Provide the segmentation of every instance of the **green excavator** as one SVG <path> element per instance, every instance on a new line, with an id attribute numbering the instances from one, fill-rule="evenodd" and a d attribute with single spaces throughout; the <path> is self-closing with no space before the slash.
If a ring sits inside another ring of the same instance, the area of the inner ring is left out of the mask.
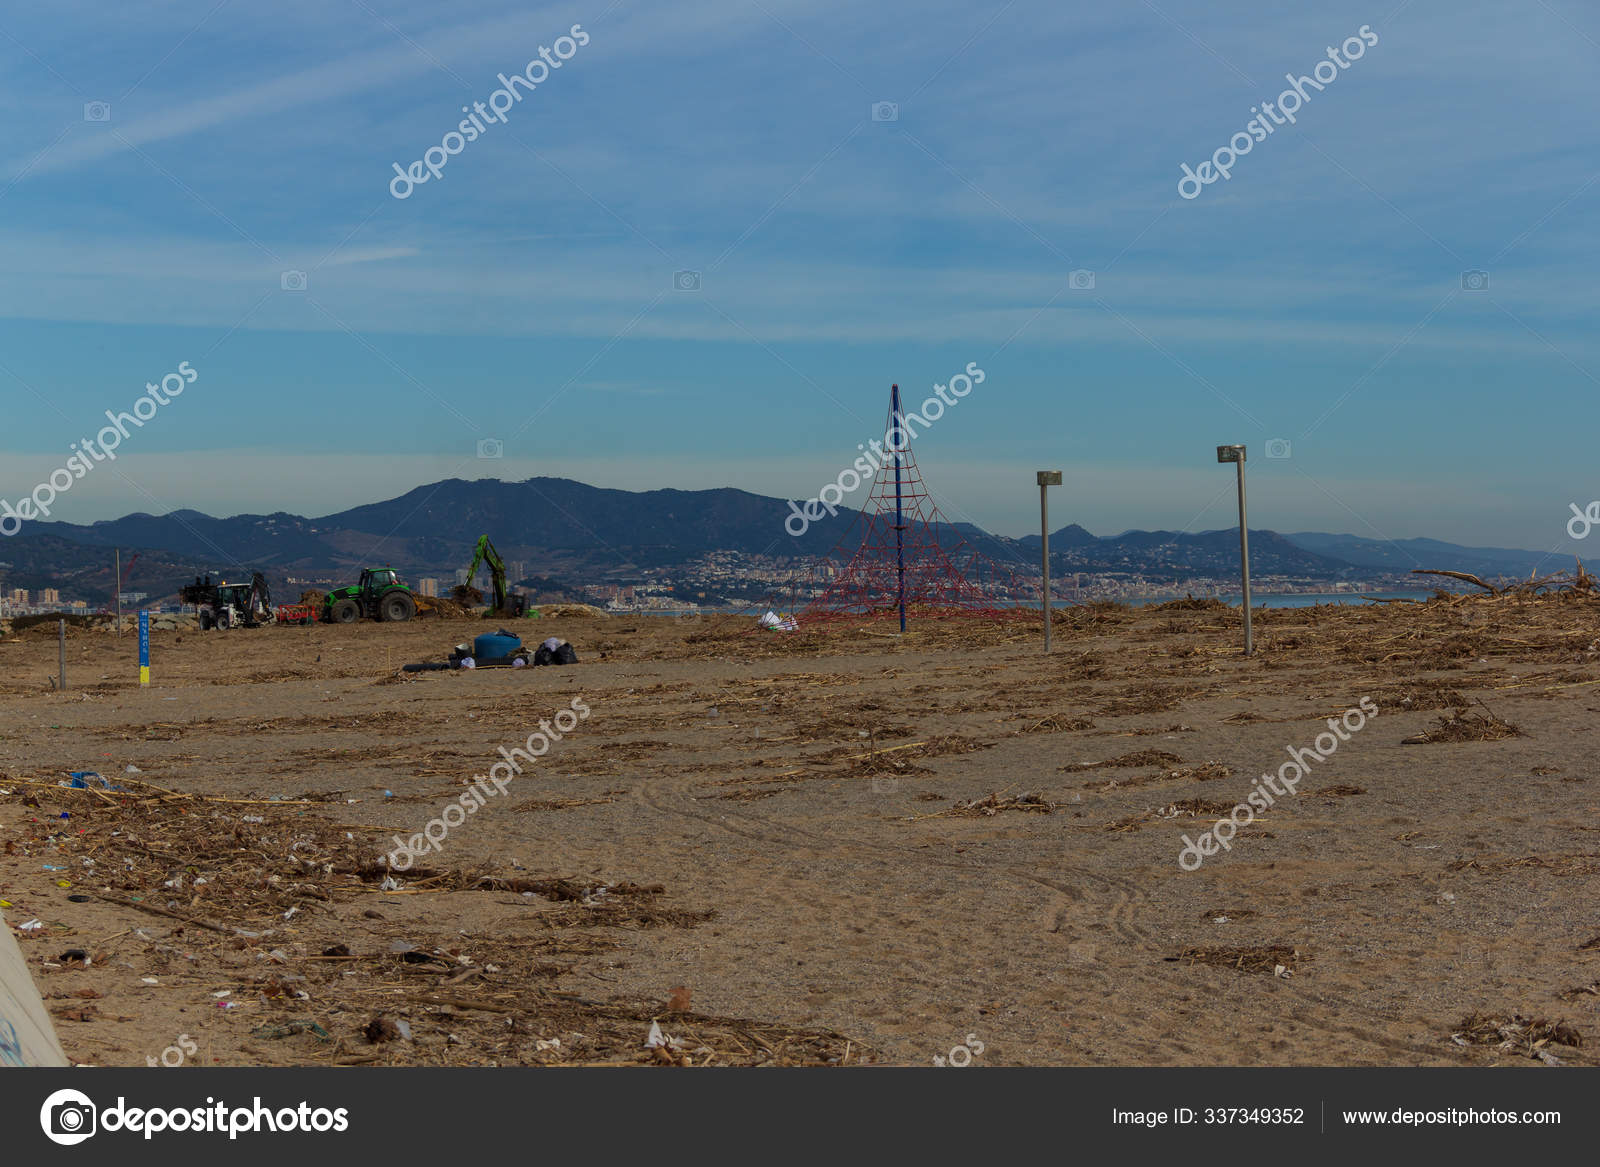
<path id="1" fill-rule="evenodd" d="M 509 593 L 505 563 L 486 534 L 477 541 L 472 561 L 466 575 L 467 585 L 471 584 L 481 566 L 487 565 L 491 574 L 493 597 L 493 606 L 487 616 L 522 617 L 528 612 L 527 596 Z"/>

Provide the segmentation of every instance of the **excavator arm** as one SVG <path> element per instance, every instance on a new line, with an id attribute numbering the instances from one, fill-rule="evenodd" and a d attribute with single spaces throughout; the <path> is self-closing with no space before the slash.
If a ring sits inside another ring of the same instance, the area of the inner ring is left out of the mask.
<path id="1" fill-rule="evenodd" d="M 473 558 L 468 571 L 467 581 L 470 585 L 481 565 L 487 564 L 491 573 L 495 612 L 506 609 L 508 591 L 505 564 L 487 535 L 482 535 L 477 542 Z"/>

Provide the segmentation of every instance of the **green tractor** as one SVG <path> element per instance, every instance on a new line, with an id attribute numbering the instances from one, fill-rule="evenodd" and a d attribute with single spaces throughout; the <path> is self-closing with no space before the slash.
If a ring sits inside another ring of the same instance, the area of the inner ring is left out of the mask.
<path id="1" fill-rule="evenodd" d="M 329 592 L 324 599 L 322 617 L 323 622 L 346 624 L 365 618 L 391 622 L 408 621 L 417 613 L 418 606 L 411 589 L 401 581 L 393 568 L 363 569 L 358 584 Z"/>

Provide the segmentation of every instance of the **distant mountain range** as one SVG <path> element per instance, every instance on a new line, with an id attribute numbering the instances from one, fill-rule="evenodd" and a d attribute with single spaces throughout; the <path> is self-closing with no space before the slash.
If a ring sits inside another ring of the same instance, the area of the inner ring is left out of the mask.
<path id="1" fill-rule="evenodd" d="M 1291 543 L 1312 552 L 1359 566 L 1397 572 L 1409 571 L 1417 567 L 1444 568 L 1488 576 L 1526 576 L 1534 572 L 1543 575 L 1571 566 L 1563 556 L 1515 549 L 1467 547 L 1431 539 L 1374 540 L 1350 535 L 1304 532 L 1285 536 Z"/>
<path id="2" fill-rule="evenodd" d="M 600 488 L 558 477 L 518 481 L 446 479 L 392 499 L 313 519 L 286 513 L 217 518 L 186 509 L 161 516 L 137 514 L 91 524 L 33 523 L 0 544 L 0 574 L 6 587 L 55 587 L 98 603 L 110 598 L 113 587 L 110 548 L 121 548 L 125 566 L 136 551 L 141 557 L 125 586 L 157 596 L 170 594 L 200 571 L 220 572 L 231 577 L 262 569 L 277 586 L 287 577 L 352 579 L 362 566 L 390 563 L 412 578 L 433 574 L 446 578 L 468 563 L 477 536 L 488 533 L 505 559 L 521 561 L 545 586 L 628 580 L 647 568 L 669 567 L 718 551 L 793 557 L 822 556 L 850 534 L 859 516 L 849 511 L 815 521 L 798 537 L 785 532 L 789 502 L 734 489 L 633 492 Z M 1511 549 L 1471 548 L 1425 539 L 1385 541 L 1346 535 L 1250 531 L 1252 574 L 1329 582 L 1432 566 L 1489 575 L 1521 576 L 1562 566 L 1539 553 Z M 1052 573 L 1138 573 L 1150 579 L 1230 576 L 1238 572 L 1238 529 L 1192 533 L 1136 530 L 1100 537 L 1073 523 L 1051 534 Z M 939 531 L 941 541 L 961 536 L 1001 564 L 1029 572 L 1038 561 L 1039 537 L 1007 538 L 964 523 Z"/>

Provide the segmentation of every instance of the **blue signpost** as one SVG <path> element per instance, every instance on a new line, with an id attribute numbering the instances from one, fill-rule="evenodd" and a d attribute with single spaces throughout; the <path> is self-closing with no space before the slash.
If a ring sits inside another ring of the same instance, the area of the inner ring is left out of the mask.
<path id="1" fill-rule="evenodd" d="M 150 634 L 149 613 L 147 609 L 142 609 L 138 615 L 140 682 L 141 687 L 148 686 L 150 678 Z"/>

